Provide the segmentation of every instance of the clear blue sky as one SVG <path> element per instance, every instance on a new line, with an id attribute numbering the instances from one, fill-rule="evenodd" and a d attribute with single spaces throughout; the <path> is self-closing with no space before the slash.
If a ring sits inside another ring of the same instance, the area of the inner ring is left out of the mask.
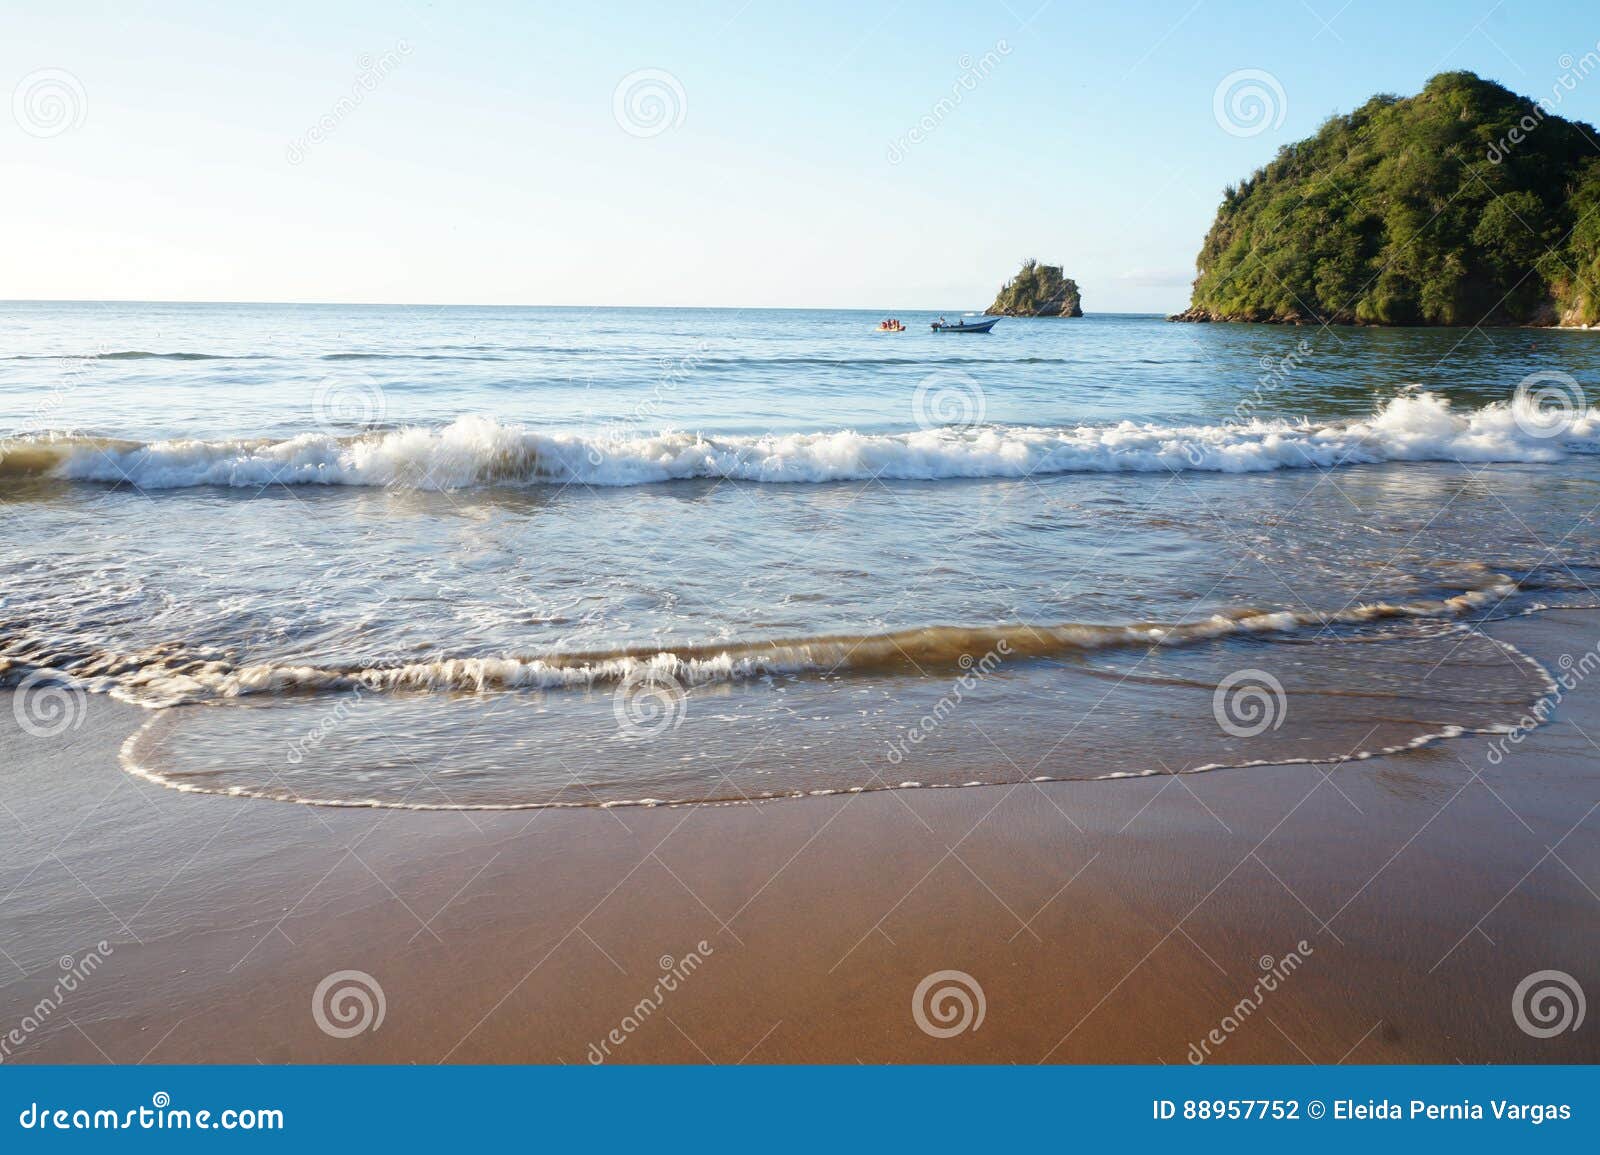
<path id="1" fill-rule="evenodd" d="M 1410 94 L 1441 69 L 1471 69 L 1536 98 L 1600 39 L 1600 9 L 1591 3 L 1174 0 L 1170 3 L 789 4 L 763 0 L 647 5 L 339 3 L 87 3 L 2 0 L 0 86 L 13 97 L 10 117 L 0 113 L 1 297 L 957 308 L 982 306 L 1023 256 L 1064 263 L 1093 311 L 1158 311 L 1182 306 L 1196 253 L 1222 189 L 1323 120 L 1381 90 Z M 1222 78 L 1244 68 L 1269 72 L 1284 94 L 1264 132 L 1234 136 L 1218 125 L 1213 97 Z M 618 82 L 646 68 L 665 72 L 666 121 L 615 111 Z M 1600 122 L 1600 72 L 1564 96 L 1561 114 Z M 964 56 L 989 74 L 960 89 Z"/>

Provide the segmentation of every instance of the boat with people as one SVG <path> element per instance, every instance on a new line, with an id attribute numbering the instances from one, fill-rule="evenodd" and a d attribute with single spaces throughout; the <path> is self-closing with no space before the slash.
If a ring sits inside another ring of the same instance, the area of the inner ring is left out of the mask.
<path id="1" fill-rule="evenodd" d="M 905 331 L 905 326 L 901 321 L 896 318 L 889 318 L 882 321 L 877 327 L 876 332 L 901 332 Z"/>
<path id="2" fill-rule="evenodd" d="M 954 323 L 948 322 L 942 315 L 938 320 L 932 323 L 931 327 L 933 332 L 988 333 L 1000 318 L 996 317 L 984 317 L 972 322 L 961 319 Z"/>

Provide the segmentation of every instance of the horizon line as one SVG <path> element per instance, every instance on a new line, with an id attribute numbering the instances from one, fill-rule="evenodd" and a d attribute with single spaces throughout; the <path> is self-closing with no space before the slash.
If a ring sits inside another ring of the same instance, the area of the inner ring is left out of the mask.
<path id="1" fill-rule="evenodd" d="M 776 305 L 687 305 L 506 303 L 303 300 L 110 298 L 0 298 L 0 305 L 219 305 L 305 307 L 392 308 L 561 309 L 582 310 L 619 309 L 752 312 L 759 311 L 846 311 L 879 313 L 887 308 L 890 312 L 976 313 L 980 310 L 944 306 Z M 1131 316 L 1166 316 L 1166 310 L 1085 310 L 1084 315 Z"/>

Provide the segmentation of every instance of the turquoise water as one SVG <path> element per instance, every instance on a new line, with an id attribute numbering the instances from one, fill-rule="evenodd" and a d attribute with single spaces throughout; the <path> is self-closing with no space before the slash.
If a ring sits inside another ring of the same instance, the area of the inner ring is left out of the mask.
<path id="1" fill-rule="evenodd" d="M 1474 628 L 1482 618 L 1592 600 L 1599 427 L 1584 399 L 1600 378 L 1595 334 L 1525 330 L 1329 330 L 1167 323 L 1155 317 L 1002 320 L 990 336 L 935 335 L 913 315 L 904 334 L 874 333 L 877 316 L 858 312 L 26 304 L 0 305 L 1 678 L 25 688 L 18 701 L 82 715 L 105 694 L 149 708 L 149 722 L 123 752 L 126 768 L 175 787 L 354 805 L 499 806 L 752 798 L 825 791 L 1151 773 L 1359 754 L 1510 723 L 1546 687 L 1545 675 Z M 1231 717 L 1259 704 L 1265 726 Z"/>

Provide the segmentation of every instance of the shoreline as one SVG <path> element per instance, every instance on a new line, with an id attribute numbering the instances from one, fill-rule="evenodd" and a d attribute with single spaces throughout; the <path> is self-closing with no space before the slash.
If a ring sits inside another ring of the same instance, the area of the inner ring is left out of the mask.
<path id="1" fill-rule="evenodd" d="M 1184 775 L 864 793 L 730 805 L 491 812 L 348 810 L 172 792 L 122 772 L 115 753 L 141 711 L 96 697 L 80 730 L 29 740 L 0 709 L 8 787 L 0 820 L 14 829 L 0 858 L 0 908 L 9 924 L 0 964 L 0 1038 L 35 1011 L 65 971 L 106 943 L 105 958 L 3 1062 L 585 1062 L 603 1041 L 605 1062 L 1188 1062 L 1203 1042 L 1206 1062 L 1595 1062 L 1600 1054 L 1594 1029 L 1539 1040 L 1516 1027 L 1510 999 L 1525 975 L 1556 968 L 1600 992 L 1600 763 L 1587 735 L 1600 735 L 1600 691 L 1582 684 L 1496 765 L 1481 734 L 1331 767 L 1276 765 Z M 311 1007 L 319 984 L 347 970 L 372 978 L 384 995 L 382 1025 L 341 1039 L 320 1029 Z M 972 979 L 986 1009 L 979 1027 L 942 1039 L 920 1029 L 911 1006 L 920 983 L 947 970 Z M 1600 612 L 1555 610 L 1491 625 L 1488 632 L 1551 665 L 1577 638 L 1600 638 Z M 657 1001 L 657 984 L 694 954 L 700 961 Z M 1256 985 L 1298 959 L 1271 991 Z"/>
<path id="2" fill-rule="evenodd" d="M 1352 329 L 1406 330 L 1465 329 L 1524 329 L 1546 331 L 1579 332 L 1600 331 L 1600 325 L 1537 324 L 1526 322 L 1499 322 L 1485 321 L 1477 325 L 1414 324 L 1410 325 L 1363 322 L 1353 319 L 1330 319 L 1291 317 L 1255 317 L 1227 316 L 1190 308 L 1177 313 L 1165 315 L 1164 320 L 1173 323 L 1202 324 L 1252 324 L 1289 327 L 1313 326 L 1320 328 L 1338 327 Z"/>

